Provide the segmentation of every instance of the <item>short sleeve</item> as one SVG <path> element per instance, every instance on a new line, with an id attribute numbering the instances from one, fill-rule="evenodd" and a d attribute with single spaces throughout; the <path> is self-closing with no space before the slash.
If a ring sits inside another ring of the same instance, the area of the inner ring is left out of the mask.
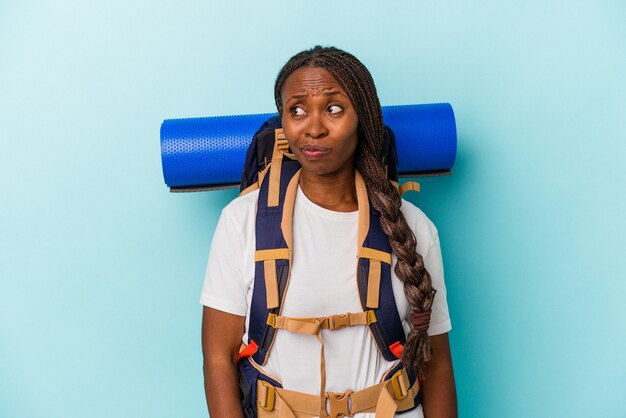
<path id="1" fill-rule="evenodd" d="M 247 303 L 242 262 L 243 247 L 241 226 L 236 223 L 230 212 L 222 210 L 214 235 L 208 260 L 200 302 L 204 305 L 225 312 L 245 317 L 247 310 Z"/>
<path id="2" fill-rule="evenodd" d="M 432 307 L 431 320 L 428 335 L 436 335 L 445 333 L 451 331 L 451 322 L 448 309 L 445 284 L 444 279 L 444 273 L 439 236 L 437 235 L 430 249 L 424 259 L 425 266 L 431 277 L 433 287 L 436 291 Z"/>

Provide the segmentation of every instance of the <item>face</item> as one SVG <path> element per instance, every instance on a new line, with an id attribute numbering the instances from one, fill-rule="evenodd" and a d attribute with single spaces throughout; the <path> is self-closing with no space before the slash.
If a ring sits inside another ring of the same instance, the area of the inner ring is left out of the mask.
<path id="1" fill-rule="evenodd" d="M 303 67 L 296 70 L 286 79 L 282 91 L 282 105 L 281 112 L 283 129 L 292 151 L 302 166 L 303 175 L 332 176 L 354 171 L 354 155 L 358 140 L 358 120 L 356 112 L 345 91 L 328 71 L 322 68 L 310 67 Z"/>

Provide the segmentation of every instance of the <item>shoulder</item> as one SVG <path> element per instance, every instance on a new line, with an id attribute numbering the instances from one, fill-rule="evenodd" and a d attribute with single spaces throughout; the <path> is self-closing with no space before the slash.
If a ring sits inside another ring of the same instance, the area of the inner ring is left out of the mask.
<path id="1" fill-rule="evenodd" d="M 217 229 L 225 231 L 226 234 L 233 233 L 238 235 L 244 246 L 247 240 L 254 240 L 256 220 L 256 211 L 257 205 L 258 189 L 242 196 L 238 196 L 225 206 L 222 210 Z"/>
<path id="2" fill-rule="evenodd" d="M 435 225 L 423 211 L 413 204 L 403 199 L 402 200 L 401 210 L 406 220 L 408 225 L 412 230 L 415 235 L 417 242 L 418 252 L 423 255 L 428 252 L 438 239 L 438 231 Z"/>

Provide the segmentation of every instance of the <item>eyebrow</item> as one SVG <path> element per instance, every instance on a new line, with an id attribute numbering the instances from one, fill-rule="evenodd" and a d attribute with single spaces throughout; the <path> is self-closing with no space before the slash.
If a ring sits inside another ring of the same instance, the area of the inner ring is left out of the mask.
<path id="1" fill-rule="evenodd" d="M 323 96 L 330 97 L 328 96 L 340 95 L 346 97 L 348 97 L 346 95 L 337 90 L 333 90 L 331 91 L 325 92 L 324 91 Z M 306 98 L 308 96 L 305 94 L 300 94 L 298 95 L 294 95 L 290 97 L 290 98 L 286 100 L 289 101 L 293 99 L 298 99 L 298 100 Z"/>

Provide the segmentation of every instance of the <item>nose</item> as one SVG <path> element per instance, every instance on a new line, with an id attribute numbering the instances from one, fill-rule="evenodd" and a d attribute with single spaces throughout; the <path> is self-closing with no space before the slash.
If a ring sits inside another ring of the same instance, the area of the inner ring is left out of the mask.
<path id="1" fill-rule="evenodd" d="M 314 112 L 309 115 L 305 132 L 305 136 L 315 139 L 323 138 L 328 134 L 328 130 L 324 122 L 323 117 L 319 112 Z"/>

